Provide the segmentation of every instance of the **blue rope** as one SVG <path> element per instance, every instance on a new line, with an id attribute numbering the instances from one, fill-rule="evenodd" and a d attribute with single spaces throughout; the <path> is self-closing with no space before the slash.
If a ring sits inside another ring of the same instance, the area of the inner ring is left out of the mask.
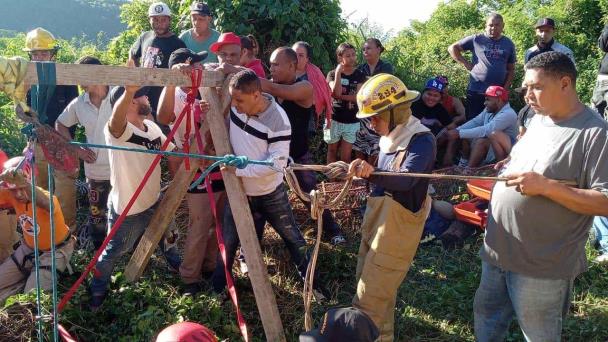
<path id="1" fill-rule="evenodd" d="M 32 209 L 34 237 L 34 251 L 35 267 L 36 289 L 37 314 L 38 336 L 38 341 L 43 341 L 42 327 L 42 316 L 41 301 L 40 274 L 39 270 L 40 266 L 38 244 L 38 234 L 39 232 L 37 220 L 37 215 L 36 194 L 37 190 L 36 183 L 36 177 L 35 172 L 31 172 L 31 177 Z M 35 154 L 32 158 L 32 168 L 35 168 Z M 32 142 L 32 148 L 35 152 L 35 139 Z"/>
<path id="2" fill-rule="evenodd" d="M 58 342 L 58 326 L 57 303 L 57 288 L 56 255 L 55 237 L 54 202 L 54 186 L 53 167 L 49 164 L 47 168 L 48 170 L 48 185 L 50 201 L 49 205 L 50 219 L 50 229 L 51 251 L 51 268 L 52 286 L 53 330 L 53 338 L 54 342 Z"/>
<path id="3" fill-rule="evenodd" d="M 75 142 L 68 142 L 72 145 L 83 147 L 88 147 L 110 149 L 123 151 L 165 155 L 167 156 L 186 157 L 197 159 L 202 159 L 218 161 L 222 164 L 233 166 L 239 168 L 243 168 L 250 164 L 270 166 L 274 166 L 274 162 L 272 159 L 266 160 L 252 160 L 244 156 L 237 156 L 230 154 L 223 156 L 215 156 L 177 152 L 167 151 L 151 150 L 116 146 L 95 144 Z"/>

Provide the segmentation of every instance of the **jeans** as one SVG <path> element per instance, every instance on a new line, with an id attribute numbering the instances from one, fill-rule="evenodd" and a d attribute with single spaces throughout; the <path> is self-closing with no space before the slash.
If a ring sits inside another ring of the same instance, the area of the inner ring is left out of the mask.
<path id="1" fill-rule="evenodd" d="M 269 222 L 273 228 L 282 238 L 301 277 L 305 277 L 308 264 L 308 258 L 305 252 L 306 247 L 306 243 L 298 228 L 293 215 L 292 209 L 289 203 L 287 193 L 282 183 L 274 191 L 266 195 L 249 197 L 249 203 L 258 240 L 262 239 L 265 223 Z M 239 244 L 239 238 L 237 232 L 236 225 L 231 211 L 229 202 L 227 200 L 224 215 L 222 234 L 226 251 L 228 270 L 232 270 L 236 252 Z M 226 281 L 224 269 L 224 262 L 219 254 L 216 267 L 211 279 L 212 286 L 215 292 L 222 292 L 226 285 Z"/>
<path id="2" fill-rule="evenodd" d="M 316 188 L 317 183 L 316 174 L 312 171 L 294 171 L 296 177 L 302 191 L 308 193 Z M 341 230 L 335 221 L 329 210 L 325 209 L 322 216 L 323 222 L 323 230 L 329 238 L 342 234 Z M 314 164 L 311 154 L 308 151 L 306 154 L 299 158 L 294 159 L 294 162 L 300 164 Z M 309 212 L 311 208 L 310 202 L 303 201 Z"/>
<path id="3" fill-rule="evenodd" d="M 108 196 L 111 190 L 111 185 L 109 180 L 96 180 L 88 179 L 90 215 L 89 217 L 90 237 L 96 251 L 101 245 L 106 236 L 107 228 L 107 206 Z"/>
<path id="4" fill-rule="evenodd" d="M 485 109 L 485 94 L 468 90 L 466 97 L 466 120 L 468 121 L 475 117 Z"/>
<path id="5" fill-rule="evenodd" d="M 95 267 L 94 276 L 91 285 L 91 293 L 94 295 L 102 295 L 106 292 L 114 266 L 123 255 L 131 251 L 144 233 L 153 215 L 158 203 L 140 213 L 126 216 L 122 224 L 101 254 Z M 108 232 L 114 224 L 120 215 L 116 213 L 111 203 L 108 203 Z"/>
<path id="6" fill-rule="evenodd" d="M 574 279 L 552 279 L 536 278 L 504 270 L 486 262 L 482 262 L 482 272 L 480 285 L 476 292 L 474 302 L 474 325 L 476 340 L 480 342 L 503 341 L 514 314 L 517 318 L 521 329 L 527 341 L 560 342 L 562 325 L 569 308 Z"/>
<path id="7" fill-rule="evenodd" d="M 593 227 L 595 231 L 595 235 L 596 239 L 595 243 L 599 253 L 602 254 L 608 254 L 608 217 L 595 216 L 593 223 Z"/>

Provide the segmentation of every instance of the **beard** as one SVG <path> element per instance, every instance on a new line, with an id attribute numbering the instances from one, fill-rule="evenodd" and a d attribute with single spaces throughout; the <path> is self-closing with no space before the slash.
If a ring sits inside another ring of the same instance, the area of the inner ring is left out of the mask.
<path id="1" fill-rule="evenodd" d="M 151 115 L 151 106 L 147 104 L 140 104 L 138 108 L 138 115 L 143 116 L 148 116 L 150 113 Z"/>

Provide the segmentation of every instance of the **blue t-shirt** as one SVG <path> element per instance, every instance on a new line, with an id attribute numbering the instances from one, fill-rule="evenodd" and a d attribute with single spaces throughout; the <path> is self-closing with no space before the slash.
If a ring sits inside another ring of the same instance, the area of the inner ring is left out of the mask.
<path id="1" fill-rule="evenodd" d="M 512 41 L 508 38 L 504 36 L 495 41 L 484 34 L 476 34 L 464 38 L 457 43 L 466 51 L 471 51 L 473 68 L 470 72 L 469 91 L 483 93 L 488 87 L 493 85 L 504 86 L 507 74 L 507 65 L 516 63 L 516 56 L 515 47 Z"/>
<path id="2" fill-rule="evenodd" d="M 196 41 L 192 36 L 192 28 L 181 33 L 179 37 L 185 43 L 187 48 L 197 53 L 203 51 L 209 51 L 207 58 L 202 62 L 207 63 L 218 63 L 217 55 L 210 51 L 210 46 L 218 40 L 220 35 L 218 31 L 211 29 L 209 29 L 211 33 L 210 37 L 206 40 L 202 42 Z"/>

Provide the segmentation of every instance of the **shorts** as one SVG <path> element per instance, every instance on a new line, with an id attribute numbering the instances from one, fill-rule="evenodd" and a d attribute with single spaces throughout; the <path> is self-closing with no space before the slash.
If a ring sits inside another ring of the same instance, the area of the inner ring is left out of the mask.
<path id="1" fill-rule="evenodd" d="M 360 123 L 342 123 L 331 119 L 331 128 L 328 129 L 324 123 L 323 137 L 324 141 L 328 144 L 333 144 L 339 142 L 341 139 L 348 143 L 353 144 L 356 140 L 356 135 L 360 128 Z"/>

